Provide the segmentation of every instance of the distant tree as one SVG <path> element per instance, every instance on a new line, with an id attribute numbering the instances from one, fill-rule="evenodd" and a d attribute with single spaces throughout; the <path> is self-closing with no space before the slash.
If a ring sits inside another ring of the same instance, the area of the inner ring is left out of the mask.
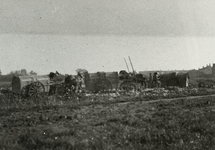
<path id="1" fill-rule="evenodd" d="M 25 69 L 21 69 L 21 75 L 28 75 L 27 70 Z"/>
<path id="2" fill-rule="evenodd" d="M 0 75 L 2 75 L 1 69 L 0 71 Z"/>
<path id="3" fill-rule="evenodd" d="M 8 75 L 22 76 L 24 76 L 28 75 L 27 70 L 25 69 L 20 69 L 22 70 L 11 71 Z"/>
<path id="4" fill-rule="evenodd" d="M 37 73 L 32 70 L 32 71 L 29 72 L 29 75 L 33 76 L 31 75 L 37 75 Z"/>
<path id="5" fill-rule="evenodd" d="M 17 75 L 15 76 L 20 75 L 21 72 L 16 71 L 12 71 L 7 75 Z"/>

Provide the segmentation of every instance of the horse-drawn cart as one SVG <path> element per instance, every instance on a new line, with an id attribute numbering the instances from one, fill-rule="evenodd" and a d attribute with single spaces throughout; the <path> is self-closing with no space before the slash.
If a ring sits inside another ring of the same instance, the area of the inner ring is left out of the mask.
<path id="1" fill-rule="evenodd" d="M 85 87 L 87 91 L 98 92 L 104 92 L 111 91 L 118 88 L 118 73 L 116 72 L 104 72 L 90 73 L 86 72 L 84 75 L 84 79 Z"/>
<path id="2" fill-rule="evenodd" d="M 136 91 L 139 87 L 145 85 L 145 82 L 146 78 L 139 74 L 134 76 L 131 76 L 131 78 L 128 76 L 124 76 L 126 75 L 121 73 L 123 72 L 99 72 L 95 73 L 85 73 L 84 76 L 84 81 L 86 86 L 86 90 L 91 91 L 96 91 L 94 92 L 102 91 L 100 92 L 116 90 L 120 89 L 122 91 L 129 92 L 133 91 L 132 92 Z"/>
<path id="3" fill-rule="evenodd" d="M 62 78 L 56 78 L 58 79 L 54 81 L 50 80 L 49 76 L 47 75 L 42 76 L 42 75 L 40 76 L 14 76 L 12 79 L 12 93 L 15 94 L 19 95 L 25 98 L 26 97 L 37 97 L 45 93 L 49 93 L 53 86 L 55 87 L 59 85 L 60 86 L 64 81 L 64 79 Z"/>
<path id="4" fill-rule="evenodd" d="M 120 89 L 126 91 L 131 91 L 142 90 L 142 89 L 147 87 L 147 78 L 142 74 L 133 73 L 129 73 L 124 70 L 121 70 L 119 73 L 119 79 L 121 83 L 120 85 Z"/>

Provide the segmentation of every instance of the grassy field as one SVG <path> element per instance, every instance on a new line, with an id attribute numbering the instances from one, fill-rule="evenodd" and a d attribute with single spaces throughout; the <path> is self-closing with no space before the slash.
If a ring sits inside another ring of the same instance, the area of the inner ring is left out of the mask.
<path id="1" fill-rule="evenodd" d="M 120 97 L 114 98 L 105 96 L 81 97 L 74 99 L 65 100 L 52 97 L 40 99 L 14 100 L 8 100 L 3 96 L 0 97 L 0 149 L 28 150 L 33 149 L 43 150 L 52 149 L 64 150 L 73 149 L 114 149 L 140 149 L 153 150 L 157 149 L 162 150 L 170 150 L 177 149 L 189 150 L 193 149 L 202 150 L 215 150 L 215 98 L 210 96 L 197 99 L 189 99 L 183 98 L 179 100 L 148 103 L 143 98 L 142 101 L 127 103 L 106 103 L 100 104 L 95 102 L 102 101 L 127 101 L 135 100 L 138 98 Z"/>

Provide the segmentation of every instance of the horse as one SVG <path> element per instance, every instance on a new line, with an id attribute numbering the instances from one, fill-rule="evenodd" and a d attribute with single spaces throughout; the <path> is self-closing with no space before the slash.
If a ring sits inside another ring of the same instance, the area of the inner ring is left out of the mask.
<path id="1" fill-rule="evenodd" d="M 132 77 L 132 74 L 127 72 L 128 71 L 122 70 L 119 72 L 119 79 L 122 80 L 127 80 Z"/>
<path id="2" fill-rule="evenodd" d="M 124 70 L 121 70 L 119 73 L 119 79 L 122 80 L 126 80 L 131 81 L 137 83 L 138 83 L 142 86 L 141 87 L 145 86 L 146 88 L 146 83 L 147 79 L 146 76 L 145 76 L 142 74 L 133 73 L 129 73 Z"/>
<path id="3" fill-rule="evenodd" d="M 76 76 L 70 75 L 64 75 L 60 74 L 57 70 L 54 74 L 54 72 L 50 72 L 48 76 L 49 76 L 50 80 L 56 82 L 54 83 L 58 83 L 59 84 L 54 84 L 50 86 L 49 95 L 53 95 L 56 91 L 57 89 L 57 85 L 61 85 L 60 88 L 61 94 L 65 94 L 69 91 L 73 92 L 77 92 L 81 90 L 82 84 L 82 78 L 83 78 L 81 74 L 79 72 Z"/>
<path id="4" fill-rule="evenodd" d="M 57 71 L 54 73 L 55 72 L 50 72 L 48 75 L 50 79 L 50 81 L 54 81 L 54 82 L 58 81 L 60 79 L 61 80 L 62 82 L 64 77 Z M 57 85 L 55 84 L 51 85 L 50 86 L 49 93 L 47 94 L 51 95 L 55 94 L 57 87 Z M 59 78 L 58 80 L 57 78 L 59 77 L 57 76 L 61 76 Z"/>
<path id="5" fill-rule="evenodd" d="M 64 81 L 66 88 L 70 90 L 70 91 L 77 92 L 81 90 L 82 88 L 82 79 L 83 77 L 79 74 L 75 76 L 71 75 L 66 76 Z"/>

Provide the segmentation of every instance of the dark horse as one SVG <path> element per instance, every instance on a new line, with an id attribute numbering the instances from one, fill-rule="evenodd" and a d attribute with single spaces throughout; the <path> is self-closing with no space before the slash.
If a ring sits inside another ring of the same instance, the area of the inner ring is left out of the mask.
<path id="1" fill-rule="evenodd" d="M 49 76 L 50 79 L 53 80 L 55 76 L 56 77 L 61 74 L 57 71 L 54 73 L 55 72 L 50 72 L 48 76 Z"/>
<path id="2" fill-rule="evenodd" d="M 126 72 L 125 70 L 121 70 L 119 73 L 119 79 L 121 80 L 132 81 L 132 82 L 141 84 L 142 88 L 144 85 L 146 88 L 146 83 L 147 79 L 143 74 L 131 73 Z"/>
<path id="3" fill-rule="evenodd" d="M 54 74 L 54 72 L 50 72 L 48 76 L 49 76 L 51 82 L 52 81 L 57 82 L 62 81 L 63 83 L 64 78 L 57 70 Z M 56 93 L 57 88 L 57 84 L 52 84 L 54 85 L 50 85 L 49 94 L 50 95 L 52 95 Z"/>
<path id="4" fill-rule="evenodd" d="M 50 72 L 48 76 L 49 76 L 50 80 L 55 82 L 55 83 L 59 82 L 57 83 L 59 84 L 54 84 L 50 86 L 49 95 L 55 94 L 56 90 L 59 92 L 62 94 L 66 94 L 68 91 L 75 92 L 76 92 L 81 89 L 82 82 L 82 78 L 84 78 L 79 74 L 75 76 L 71 75 L 62 75 L 56 71 L 54 74 L 54 72 Z M 57 85 L 58 87 L 58 91 L 57 89 Z"/>
<path id="5" fill-rule="evenodd" d="M 65 85 L 66 89 L 68 89 L 73 92 L 75 92 L 80 89 L 81 85 L 81 81 L 78 80 L 76 76 L 70 75 L 69 75 L 65 77 Z"/>
<path id="6" fill-rule="evenodd" d="M 65 84 L 66 88 L 70 90 L 70 91 L 77 92 L 80 90 L 81 90 L 82 86 L 82 80 L 83 78 L 81 74 L 79 72 L 76 76 L 70 75 L 66 76 L 65 79 Z"/>

